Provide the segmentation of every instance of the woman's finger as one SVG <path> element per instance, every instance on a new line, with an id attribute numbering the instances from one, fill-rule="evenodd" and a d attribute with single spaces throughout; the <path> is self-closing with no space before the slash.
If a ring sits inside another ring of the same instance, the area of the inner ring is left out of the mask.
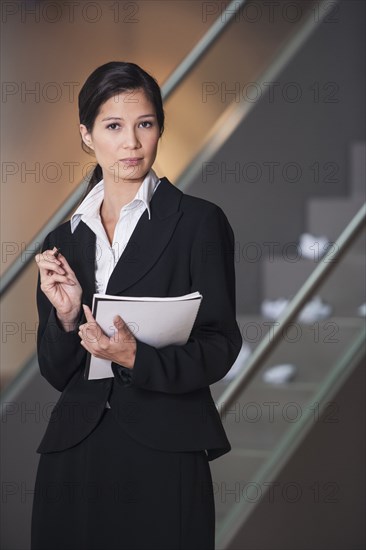
<path id="1" fill-rule="evenodd" d="M 36 256 L 36 259 L 38 256 L 38 261 L 43 261 L 41 260 L 48 261 L 49 261 L 56 264 L 60 264 L 61 263 L 59 259 L 54 255 L 54 251 L 50 250 L 46 250 Z"/>
<path id="2" fill-rule="evenodd" d="M 56 274 L 57 273 L 52 273 L 52 278 L 47 276 L 44 278 L 41 277 L 41 283 L 40 285 L 42 290 L 54 285 L 54 283 L 61 283 L 66 284 L 72 286 L 76 286 L 76 283 L 72 280 L 66 275 Z"/>
<path id="3" fill-rule="evenodd" d="M 61 264 L 67 272 L 74 275 L 74 272 L 68 262 L 65 256 L 64 256 L 60 253 L 59 252 L 58 259 L 60 260 Z"/>
<path id="4" fill-rule="evenodd" d="M 103 338 L 103 334 L 101 330 L 95 330 L 95 327 L 86 326 L 84 329 L 80 330 L 78 334 L 82 341 L 86 342 L 91 346 L 99 346 L 100 344 L 101 338 Z"/>
<path id="5" fill-rule="evenodd" d="M 86 304 L 82 304 L 82 305 L 84 312 L 86 318 L 88 322 L 95 323 L 96 325 L 96 321 L 92 314 L 91 310 L 90 309 Z"/>
<path id="6" fill-rule="evenodd" d="M 37 263 L 40 270 L 52 271 L 56 271 L 63 274 L 68 274 L 75 279 L 75 275 L 69 264 L 64 256 L 60 252 L 57 257 L 54 256 L 54 252 L 51 250 L 47 250 L 39 254 L 37 254 L 35 258 Z"/>
<path id="7" fill-rule="evenodd" d="M 50 274 L 57 273 L 63 275 L 67 274 L 66 273 L 66 272 L 62 267 L 50 262 L 42 261 L 39 265 L 39 269 L 41 274 L 45 274 L 49 275 Z"/>
<path id="8" fill-rule="evenodd" d="M 45 251 L 44 253 L 36 255 L 35 259 L 40 270 L 54 270 L 60 272 L 65 272 L 61 265 L 61 262 L 55 258 L 53 255 L 48 253 L 51 251 Z"/>

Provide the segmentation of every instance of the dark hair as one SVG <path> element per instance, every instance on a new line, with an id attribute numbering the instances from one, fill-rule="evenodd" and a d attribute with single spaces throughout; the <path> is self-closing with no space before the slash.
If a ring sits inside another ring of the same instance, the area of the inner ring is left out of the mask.
<path id="1" fill-rule="evenodd" d="M 156 80 L 139 66 L 133 63 L 113 61 L 105 64 L 99 67 L 90 74 L 80 91 L 78 98 L 79 116 L 80 124 L 85 125 L 89 132 L 92 131 L 95 120 L 98 115 L 101 106 L 110 98 L 121 93 L 138 89 L 142 89 L 155 108 L 157 120 L 161 136 L 164 130 L 164 113 L 160 88 Z M 85 195 L 102 179 L 102 169 L 98 163 L 92 173 Z M 89 151 L 82 140 L 82 146 L 83 150 L 89 153 Z"/>

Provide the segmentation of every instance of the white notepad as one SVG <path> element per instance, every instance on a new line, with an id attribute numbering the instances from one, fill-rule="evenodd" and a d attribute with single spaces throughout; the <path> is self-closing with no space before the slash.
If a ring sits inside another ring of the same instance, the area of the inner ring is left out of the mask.
<path id="1" fill-rule="evenodd" d="M 134 336 L 139 340 L 154 347 L 159 348 L 169 345 L 184 345 L 188 340 L 202 300 L 202 296 L 198 291 L 182 296 L 165 298 L 161 297 L 145 297 L 115 296 L 103 294 L 94 294 L 92 308 L 93 316 L 104 332 L 110 337 L 116 332 L 112 319 L 118 314 L 127 323 Z M 114 377 L 111 367 L 111 361 L 89 355 L 86 374 L 87 379 L 95 379 Z"/>

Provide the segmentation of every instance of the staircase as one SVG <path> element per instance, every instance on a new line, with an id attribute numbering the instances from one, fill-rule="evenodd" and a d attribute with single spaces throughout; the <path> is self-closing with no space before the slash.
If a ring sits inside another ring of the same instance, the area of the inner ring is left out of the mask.
<path id="1" fill-rule="evenodd" d="M 332 198 L 314 198 L 307 201 L 305 231 L 315 236 L 325 235 L 332 244 L 353 217 L 365 201 L 366 195 L 365 179 L 366 143 L 356 143 L 351 145 L 349 157 L 349 167 L 350 195 L 346 197 Z M 322 299 L 332 305 L 334 314 L 338 316 L 350 316 L 357 315 L 357 310 L 365 288 L 364 280 L 358 274 L 364 270 L 365 239 L 360 239 L 347 258 L 343 269 L 338 272 L 331 278 L 322 292 Z M 263 267 L 263 288 L 262 293 L 263 299 L 275 299 L 279 297 L 290 298 L 305 281 L 313 270 L 319 258 L 318 250 L 315 242 L 314 251 L 314 257 L 310 259 L 299 257 L 294 261 L 290 261 L 282 256 L 275 255 L 273 259 L 265 259 Z M 293 247 L 291 253 L 293 257 Z"/>
<path id="2" fill-rule="evenodd" d="M 320 402 L 317 397 L 320 389 L 327 386 L 337 362 L 346 350 L 351 348 L 358 335 L 365 331 L 365 318 L 359 315 L 358 308 L 365 300 L 365 232 L 356 241 L 317 293 L 333 307 L 333 313 L 329 318 L 309 324 L 295 322 L 284 335 L 280 344 L 263 364 L 260 370 L 224 419 L 224 423 L 232 448 L 231 453 L 212 463 L 211 467 L 215 491 L 219 548 L 227 547 L 226 533 L 229 529 L 230 519 L 239 509 L 243 522 L 243 530 L 245 534 L 245 518 L 250 516 L 262 499 L 255 497 L 256 492 L 262 496 L 277 477 L 269 475 L 268 464 L 282 443 L 306 414 L 311 414 L 315 423 L 325 413 L 327 423 L 340 423 L 340 411 L 337 403 L 326 399 Z M 309 200 L 307 207 L 307 231 L 316 236 L 325 235 L 333 243 L 365 201 L 365 143 L 355 143 L 350 148 L 350 196 L 325 200 L 318 198 Z M 272 261 L 263 261 L 263 299 L 291 298 L 306 280 L 316 265 L 316 261 L 302 258 L 295 262 L 289 262 L 280 256 L 275 256 Z M 258 315 L 254 316 L 239 316 L 238 321 L 245 342 L 253 349 L 275 323 Z M 262 373 L 271 366 L 290 362 L 298 368 L 292 381 L 277 385 L 264 383 Z M 220 397 L 228 382 L 221 381 L 210 388 L 220 411 Z M 265 486 L 258 484 L 264 470 L 267 474 Z"/>

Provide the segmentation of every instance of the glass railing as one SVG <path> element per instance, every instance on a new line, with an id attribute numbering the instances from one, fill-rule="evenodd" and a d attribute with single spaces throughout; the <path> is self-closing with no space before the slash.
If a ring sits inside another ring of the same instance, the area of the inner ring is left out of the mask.
<path id="1" fill-rule="evenodd" d="M 244 100 L 249 107 L 255 105 L 267 91 L 266 87 L 255 81 L 275 59 L 275 72 L 279 70 L 293 53 L 293 46 L 287 48 L 287 54 L 279 64 L 276 56 L 283 46 L 306 24 L 314 27 L 321 20 L 315 17 L 312 10 L 314 2 L 306 0 L 297 2 L 296 13 L 290 10 L 285 16 L 277 9 L 268 13 L 268 3 L 259 3 L 257 7 L 245 2 L 219 3 L 213 8 L 205 4 L 207 11 L 202 13 L 202 20 L 207 26 L 207 35 L 217 25 L 217 35 L 215 40 L 206 40 L 207 51 L 201 48 L 196 57 L 183 73 L 178 69 L 172 73 L 163 87 L 169 95 L 165 108 L 167 116 L 166 132 L 163 137 L 156 167 L 157 173 L 166 175 L 175 183 L 179 183 L 183 173 L 190 177 L 190 163 L 217 122 L 229 110 L 235 109 Z M 37 318 L 34 296 L 28 289 L 35 288 L 36 280 L 35 268 L 31 261 L 33 254 L 51 228 L 46 224 L 43 233 L 37 235 L 32 243 L 9 243 L 9 251 L 6 255 L 6 263 L 11 269 L 3 275 L 3 284 L 7 286 L 8 280 L 13 280 L 17 271 L 24 269 L 24 281 L 18 281 L 7 293 L 4 300 L 2 316 L 4 320 L 2 361 L 3 367 L 1 388 L 5 387 L 23 367 L 34 349 L 34 336 Z M 250 51 L 252 55 L 240 56 L 240 69 L 238 78 L 238 63 L 225 63 L 225 59 L 238 59 L 238 52 Z M 57 225 L 67 214 L 63 204 L 58 213 L 58 220 L 53 219 L 50 224 Z M 68 198 L 69 205 L 76 204 L 81 194 L 81 189 Z M 229 134 L 221 136 L 220 145 Z M 18 253 L 23 247 L 23 254 Z"/>
<path id="2" fill-rule="evenodd" d="M 339 414 L 336 403 L 332 398 L 355 366 L 353 359 L 360 360 L 361 354 L 365 354 L 366 277 L 365 268 L 365 209 L 363 208 L 363 229 L 339 259 L 335 257 L 338 245 L 331 246 L 328 256 L 320 258 L 317 266 L 318 272 L 329 263 L 333 265 L 321 284 L 308 293 L 299 313 L 289 322 L 285 311 L 278 319 L 259 317 L 254 321 L 243 318 L 238 320 L 246 344 L 252 346 L 254 335 L 261 333 L 265 336 L 257 346 L 257 353 L 263 341 L 267 341 L 267 349 L 274 348 L 259 362 L 253 362 L 253 354 L 239 366 L 237 377 L 242 376 L 242 386 L 236 392 L 235 399 L 229 389 L 235 385 L 235 381 L 222 381 L 211 387 L 233 450 L 220 459 L 211 463 L 217 514 L 217 548 L 227 548 L 239 527 L 261 501 L 268 496 L 267 492 L 283 465 L 314 424 L 324 414 L 327 422 L 336 422 Z M 252 370 L 252 376 L 245 378 L 245 372 L 248 368 Z M 291 310 L 291 302 L 286 312 Z M 279 330 L 279 338 L 274 332 Z"/>
<path id="3" fill-rule="evenodd" d="M 301 40 L 296 39 L 303 27 L 313 28 L 321 21 L 313 15 L 314 2 L 306 0 L 297 2 L 296 13 L 287 13 L 286 17 L 276 12 L 268 12 L 268 3 L 261 4 L 256 7 L 244 1 L 217 4 L 214 11 L 207 2 L 207 11 L 202 13 L 202 22 L 207 24 L 207 35 L 216 27 L 216 38 L 202 35 L 195 56 L 188 55 L 167 80 L 162 89 L 169 95 L 165 108 L 167 116 L 166 130 L 161 143 L 158 159 L 155 166 L 158 173 L 165 175 L 183 188 L 184 180 L 191 178 L 192 159 L 217 123 L 228 111 L 232 112 L 244 100 L 249 108 L 256 104 L 268 90 L 260 81 L 258 74 L 264 75 L 266 66 L 274 65 L 271 75 L 275 75 L 294 53 L 294 44 L 287 44 L 292 36 L 298 47 Z M 34 296 L 28 289 L 35 288 L 36 273 L 31 261 L 34 253 L 52 227 L 57 224 L 68 215 L 64 207 L 65 202 L 58 211 L 58 220 L 52 219 L 34 239 L 32 243 L 9 243 L 9 251 L 6 255 L 5 266 L 9 268 L 3 275 L 3 285 L 7 286 L 9 281 L 14 280 L 16 272 L 24 269 L 24 281 L 19 280 L 5 296 L 2 316 L 4 320 L 2 362 L 4 366 L 2 374 L 2 389 L 21 370 L 34 347 L 34 335 L 37 319 Z M 251 56 L 242 56 L 239 63 L 240 69 L 238 74 L 238 64 L 225 62 L 226 59 L 238 59 L 238 52 L 252 51 Z M 69 206 L 78 202 L 82 188 L 67 198 Z M 214 139 L 217 147 L 221 146 L 232 130 L 228 127 L 220 138 L 220 143 Z M 280 61 L 275 57 L 285 44 L 289 46 Z M 206 157 L 213 153 L 211 135 L 209 139 L 210 147 L 202 153 Z M 23 254 L 18 253 L 23 247 Z M 202 158 L 199 163 L 202 167 Z"/>

